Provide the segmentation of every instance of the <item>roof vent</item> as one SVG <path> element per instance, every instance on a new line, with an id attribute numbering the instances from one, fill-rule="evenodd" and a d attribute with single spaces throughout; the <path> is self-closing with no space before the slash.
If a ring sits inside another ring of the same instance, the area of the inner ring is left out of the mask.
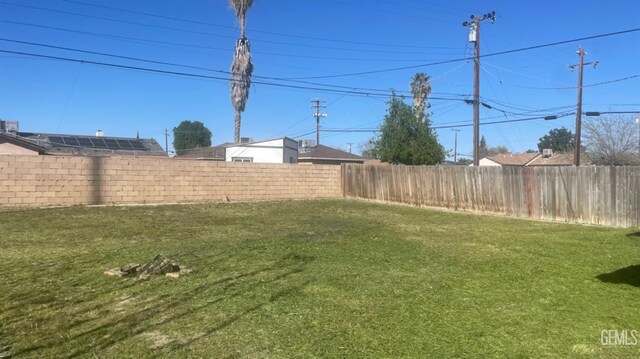
<path id="1" fill-rule="evenodd" d="M 253 138 L 245 137 L 241 137 L 240 140 L 240 144 L 246 144 L 254 142 L 254 140 Z"/>
<path id="2" fill-rule="evenodd" d="M 104 137 L 104 135 L 105 135 L 103 130 L 98 130 L 96 133 L 96 137 Z"/>
<path id="3" fill-rule="evenodd" d="M 553 152 L 552 149 L 543 149 L 542 154 L 543 158 L 549 158 L 553 156 Z"/>

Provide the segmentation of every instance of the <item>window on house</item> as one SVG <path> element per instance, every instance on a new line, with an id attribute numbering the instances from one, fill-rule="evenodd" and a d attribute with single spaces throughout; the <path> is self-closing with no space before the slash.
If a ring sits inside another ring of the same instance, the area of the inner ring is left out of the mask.
<path id="1" fill-rule="evenodd" d="M 249 163 L 253 162 L 253 158 L 251 157 L 232 157 L 232 162 L 244 162 Z"/>

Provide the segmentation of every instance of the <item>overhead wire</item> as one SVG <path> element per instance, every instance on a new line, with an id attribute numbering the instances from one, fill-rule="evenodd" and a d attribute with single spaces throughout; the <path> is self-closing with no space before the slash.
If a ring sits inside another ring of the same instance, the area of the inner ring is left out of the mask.
<path id="1" fill-rule="evenodd" d="M 223 48 L 204 45 L 189 44 L 183 43 L 151 39 L 127 36 L 109 34 L 87 31 L 66 28 L 11 20 L 0 20 L 0 23 L 4 23 L 30 27 L 78 34 L 135 43 L 144 43 L 161 45 L 175 47 L 173 46 L 207 50 L 218 51 L 229 53 L 233 50 L 229 48 Z M 423 61 L 425 60 L 408 59 L 404 58 L 397 59 L 364 57 L 360 58 L 327 56 L 321 55 L 310 55 L 292 54 L 280 52 L 268 52 L 252 50 L 252 54 L 280 57 L 300 58 L 304 58 L 320 60 L 343 61 L 390 62 L 407 62 Z M 189 50 L 194 52 L 207 55 L 212 55 L 204 52 Z"/>
<path id="2" fill-rule="evenodd" d="M 144 23 L 101 16 L 82 14 L 66 11 L 29 5 L 12 3 L 5 1 L 0 1 L 0 4 L 25 8 L 61 14 L 119 23 L 146 27 L 171 31 L 224 38 L 237 39 L 237 35 L 228 35 L 220 34 L 204 31 L 192 30 L 167 26 Z M 433 55 L 434 53 L 426 52 L 408 51 L 388 50 L 362 49 L 327 46 L 295 43 L 260 39 L 253 39 L 254 43 L 259 42 L 280 45 L 320 49 L 324 49 L 353 52 L 372 53 L 404 54 L 413 55 Z"/>
<path id="3" fill-rule="evenodd" d="M 175 75 L 185 77 L 203 79 L 208 79 L 222 81 L 236 81 L 229 78 L 175 71 L 164 70 L 137 66 L 125 65 L 103 62 L 57 56 L 40 54 L 20 51 L 15 51 L 0 49 L 0 53 L 4 53 L 16 55 L 30 56 L 40 58 L 88 64 L 113 68 L 117 68 L 152 73 L 156 73 L 168 75 Z M 379 93 L 355 90 L 332 89 L 328 88 L 295 85 L 262 81 L 252 81 L 253 84 L 302 90 L 310 90 L 328 93 L 341 94 L 346 94 L 351 96 L 366 97 L 378 97 L 387 98 L 392 94 L 388 93 Z M 460 98 L 430 97 L 434 100 L 451 101 L 465 101 Z"/>
<path id="4" fill-rule="evenodd" d="M 577 86 L 548 87 L 541 87 L 521 85 L 519 84 L 507 83 L 507 85 L 517 87 L 529 89 L 540 90 L 574 90 L 578 88 Z M 583 88 L 588 87 L 592 87 L 604 85 L 623 81 L 639 78 L 640 74 L 634 74 L 636 75 L 631 75 L 620 78 L 604 81 L 599 82 L 590 84 L 582 85 Z M 492 73 L 486 70 L 482 64 L 481 68 L 484 72 L 500 82 L 502 84 L 503 84 L 502 80 Z"/>
<path id="5" fill-rule="evenodd" d="M 537 117 L 532 117 L 517 119 L 513 119 L 498 121 L 480 122 L 480 126 L 487 125 L 519 122 L 536 120 L 545 119 L 546 116 L 535 116 Z M 327 132 L 375 132 L 380 130 L 376 128 L 368 129 L 344 129 L 331 128 L 320 130 Z M 468 123 L 464 124 L 454 125 L 448 125 L 432 126 L 431 129 L 443 129 L 463 127 L 469 127 L 473 126 L 473 123 Z M 556 115 L 557 118 L 568 117 L 566 116 L 575 115 L 575 112 L 571 113 L 567 113 Z"/>
<path id="6" fill-rule="evenodd" d="M 412 48 L 435 49 L 457 49 L 450 47 L 442 47 L 411 45 L 405 45 L 382 43 L 357 41 L 340 39 L 336 39 L 319 37 L 284 33 L 254 29 L 250 29 L 249 32 L 262 33 L 272 35 L 288 37 L 321 41 L 342 43 L 349 44 L 386 47 L 399 48 Z M 171 16 L 162 15 L 145 12 L 130 10 L 78 1 L 72 0 L 58 0 L 60 1 L 75 4 L 117 11 L 131 14 L 140 15 L 181 22 L 215 27 L 236 30 L 236 27 L 195 20 L 179 18 Z"/>
<path id="7" fill-rule="evenodd" d="M 480 55 L 480 58 L 484 58 L 520 52 L 560 45 L 582 41 L 619 35 L 640 31 L 640 28 L 634 28 L 625 30 L 601 34 L 589 36 L 554 42 L 524 47 L 515 49 L 507 50 Z M 346 73 L 333 75 L 315 76 L 288 78 L 291 79 L 312 79 L 329 78 L 346 77 L 373 74 L 411 69 L 419 68 L 469 60 L 473 58 L 466 57 L 464 58 L 459 58 L 414 65 L 374 70 Z"/>
<path id="8" fill-rule="evenodd" d="M 68 51 L 128 60 L 162 65 L 187 68 L 231 75 L 230 71 L 198 66 L 162 61 L 148 59 L 130 56 L 80 49 L 28 41 L 4 38 L 0 37 L 0 41 L 54 49 Z M 344 86 L 338 85 L 296 80 L 284 80 L 278 77 L 254 75 L 254 78 L 277 81 L 301 83 L 312 85 L 361 91 L 378 92 L 387 95 L 390 90 Z M 459 96 L 471 96 L 466 94 L 444 93 L 440 93 L 444 95 Z M 396 93 L 409 94 L 411 91 L 394 90 Z M 445 98 L 435 96 L 433 99 L 440 100 Z"/>

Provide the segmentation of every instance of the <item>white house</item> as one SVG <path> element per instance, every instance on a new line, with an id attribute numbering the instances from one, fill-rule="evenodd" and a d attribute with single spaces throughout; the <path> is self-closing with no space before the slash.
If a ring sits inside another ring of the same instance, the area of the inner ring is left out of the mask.
<path id="1" fill-rule="evenodd" d="M 225 147 L 225 161 L 230 162 L 244 162 L 267 163 L 297 163 L 298 153 L 298 141 L 285 137 L 271 140 L 252 142 L 253 141 L 237 144 L 232 144 Z"/>

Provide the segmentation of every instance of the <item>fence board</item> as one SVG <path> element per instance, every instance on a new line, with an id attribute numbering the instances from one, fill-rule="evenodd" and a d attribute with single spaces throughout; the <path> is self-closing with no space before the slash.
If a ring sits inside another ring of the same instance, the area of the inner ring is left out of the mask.
<path id="1" fill-rule="evenodd" d="M 596 224 L 623 227 L 640 227 L 640 167 L 462 167 L 344 164 L 343 169 L 343 192 L 346 197 L 352 197 L 405 203 L 418 206 L 442 207 L 458 210 L 500 213 L 509 216 L 570 222 Z"/>

